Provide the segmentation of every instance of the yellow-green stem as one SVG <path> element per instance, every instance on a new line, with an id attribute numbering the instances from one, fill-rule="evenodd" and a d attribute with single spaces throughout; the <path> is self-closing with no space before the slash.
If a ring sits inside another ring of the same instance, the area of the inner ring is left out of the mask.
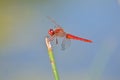
<path id="1" fill-rule="evenodd" d="M 59 78 L 58 71 L 57 70 L 55 61 L 54 56 L 50 42 L 47 37 L 45 39 L 48 50 L 48 53 L 50 61 L 51 64 L 54 77 L 55 80 L 61 80 Z"/>

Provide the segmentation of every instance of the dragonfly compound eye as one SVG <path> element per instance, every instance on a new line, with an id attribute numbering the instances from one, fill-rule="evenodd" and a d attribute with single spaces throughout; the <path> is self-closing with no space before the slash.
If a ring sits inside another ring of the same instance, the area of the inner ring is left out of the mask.
<path id="1" fill-rule="evenodd" d="M 53 29 L 51 29 L 47 32 L 52 36 L 55 34 Z"/>

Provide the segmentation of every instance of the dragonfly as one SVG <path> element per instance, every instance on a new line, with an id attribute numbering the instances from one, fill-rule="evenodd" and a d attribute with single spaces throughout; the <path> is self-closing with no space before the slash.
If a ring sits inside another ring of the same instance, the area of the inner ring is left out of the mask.
<path id="1" fill-rule="evenodd" d="M 61 49 L 64 50 L 68 47 L 70 46 L 71 42 L 71 40 L 76 40 L 89 43 L 92 43 L 92 40 L 87 39 L 76 36 L 66 32 L 64 30 L 60 25 L 58 25 L 54 19 L 48 16 L 47 16 L 49 20 L 50 18 L 51 22 L 55 24 L 55 28 L 53 29 L 49 29 L 48 32 L 49 36 L 49 40 L 50 42 L 54 41 L 57 46 L 58 42 L 58 37 L 61 38 L 63 38 L 61 45 Z"/>

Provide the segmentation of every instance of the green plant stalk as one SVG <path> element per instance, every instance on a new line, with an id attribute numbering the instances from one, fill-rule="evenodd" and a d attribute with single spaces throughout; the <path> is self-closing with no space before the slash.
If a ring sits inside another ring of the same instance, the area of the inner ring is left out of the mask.
<path id="1" fill-rule="evenodd" d="M 54 55 L 52 50 L 52 46 L 51 46 L 50 42 L 47 37 L 45 39 L 48 50 L 48 53 L 50 61 L 51 64 L 54 77 L 55 80 L 60 80 L 59 77 L 58 72 L 56 66 Z"/>

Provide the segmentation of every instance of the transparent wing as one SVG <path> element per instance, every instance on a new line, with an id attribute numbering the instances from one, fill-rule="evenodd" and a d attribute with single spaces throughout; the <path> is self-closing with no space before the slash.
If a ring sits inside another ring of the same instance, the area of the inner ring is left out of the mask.
<path id="1" fill-rule="evenodd" d="M 51 22 L 55 24 L 57 26 L 59 26 L 54 19 L 49 16 L 46 17 L 50 20 L 51 20 Z"/>
<path id="2" fill-rule="evenodd" d="M 62 42 L 61 46 L 61 50 L 65 50 L 65 49 L 70 47 L 71 43 L 71 40 L 66 38 L 67 37 L 65 37 Z"/>
<path id="3" fill-rule="evenodd" d="M 53 48 L 57 46 L 58 44 L 58 40 L 56 36 L 55 36 L 53 40 L 51 40 L 51 44 Z"/>
<path id="4" fill-rule="evenodd" d="M 54 24 L 55 24 L 54 28 L 59 27 L 61 26 L 59 25 L 58 25 L 54 19 L 49 16 L 47 16 L 48 19 Z"/>

